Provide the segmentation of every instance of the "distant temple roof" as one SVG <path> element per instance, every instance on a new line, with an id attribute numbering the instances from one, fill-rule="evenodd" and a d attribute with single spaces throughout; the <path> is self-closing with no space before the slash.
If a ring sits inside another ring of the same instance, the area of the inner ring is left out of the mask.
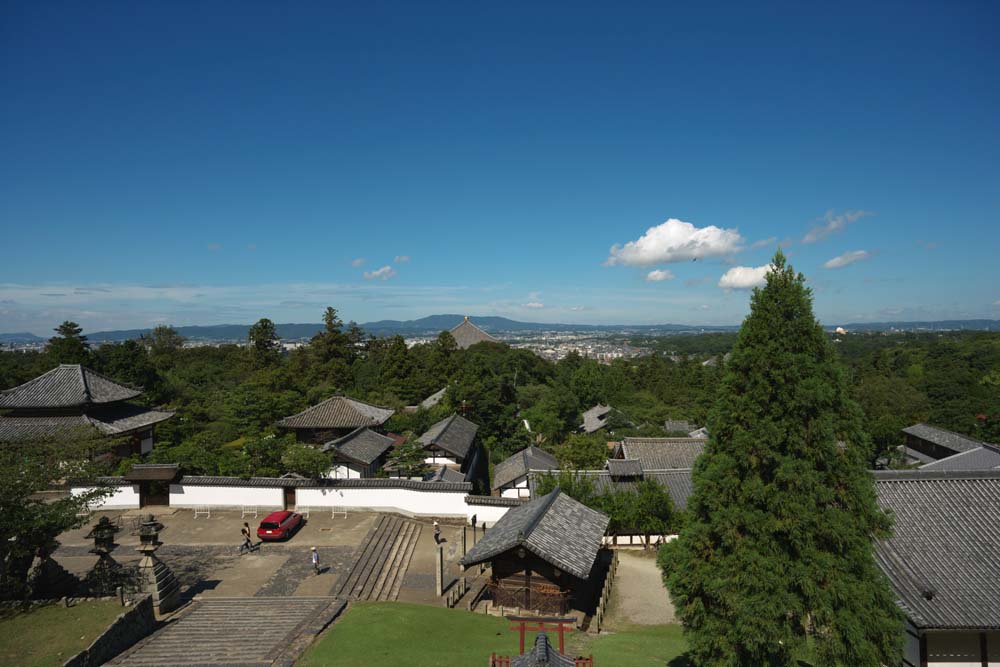
<path id="1" fill-rule="evenodd" d="M 63 364 L 44 374 L 16 387 L 0 392 L 0 409 L 46 409 L 93 406 L 128 400 L 141 395 L 141 389 L 126 385 L 80 365 Z"/>
<path id="2" fill-rule="evenodd" d="M 439 404 L 444 397 L 447 390 L 447 386 L 432 394 L 419 403 L 419 407 L 425 409 L 429 409 Z"/>
<path id="3" fill-rule="evenodd" d="M 540 471 L 555 470 L 559 468 L 558 462 L 552 454 L 538 447 L 529 446 L 495 465 L 491 487 L 495 490 L 513 482 L 518 479 L 526 476 L 531 470 Z"/>
<path id="4" fill-rule="evenodd" d="M 588 579 L 602 543 L 602 539 L 610 520 L 607 516 L 582 504 L 565 494 L 558 487 L 550 493 L 507 511 L 459 562 L 466 567 L 489 560 L 514 548 L 523 547 L 541 559 L 580 579 Z"/>
<path id="5" fill-rule="evenodd" d="M 471 322 L 467 315 L 464 320 L 458 325 L 449 331 L 455 340 L 457 345 L 461 349 L 466 349 L 480 342 L 491 342 L 496 343 L 501 342 L 496 339 Z"/>
<path id="6" fill-rule="evenodd" d="M 338 455 L 359 464 L 368 465 L 375 461 L 393 446 L 395 442 L 393 438 L 373 432 L 365 425 L 340 438 L 326 443 L 321 447 L 324 452 L 334 452 Z"/>
<path id="7" fill-rule="evenodd" d="M 461 459 L 467 458 L 479 426 L 456 413 L 431 426 L 418 440 L 425 447 L 432 445 Z"/>
<path id="8" fill-rule="evenodd" d="M 372 405 L 349 397 L 337 395 L 294 415 L 285 418 L 277 422 L 279 426 L 292 429 L 354 429 L 364 426 L 377 426 L 382 424 L 394 414 L 394 409 Z"/>
<path id="9" fill-rule="evenodd" d="M 984 630 L 1000 628 L 1000 511 L 1000 471 L 949 472 L 921 471 L 880 471 L 873 473 L 876 491 L 880 505 L 894 514 L 893 536 L 876 543 L 876 558 L 890 580 L 905 614 L 918 629 Z"/>
<path id="10" fill-rule="evenodd" d="M 602 470 L 580 470 L 572 471 L 573 475 L 583 478 L 589 479 L 595 492 L 599 494 L 609 491 L 636 492 L 638 483 L 645 481 L 652 481 L 665 488 L 671 499 L 675 508 L 682 510 L 686 508 L 688 500 L 693 491 L 693 472 L 691 468 L 683 469 L 661 470 L 642 470 L 641 475 L 621 476 L 614 475 L 606 468 Z M 538 475 L 530 475 L 529 480 L 529 487 L 533 496 L 537 487 Z M 558 474 L 559 470 L 551 472 Z"/>
<path id="11" fill-rule="evenodd" d="M 607 415 L 612 411 L 612 407 L 599 404 L 582 413 L 583 419 L 582 430 L 586 433 L 592 433 L 606 426 L 607 422 Z"/>
<path id="12" fill-rule="evenodd" d="M 932 461 L 920 466 L 920 470 L 949 471 L 958 471 L 963 470 L 968 471 L 981 470 L 1000 469 L 1000 447 L 984 443 L 982 446 L 962 452 L 937 460 Z"/>

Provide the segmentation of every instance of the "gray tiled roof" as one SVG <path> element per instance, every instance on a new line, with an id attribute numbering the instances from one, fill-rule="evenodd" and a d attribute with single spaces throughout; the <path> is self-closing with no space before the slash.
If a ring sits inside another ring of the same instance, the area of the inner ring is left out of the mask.
<path id="1" fill-rule="evenodd" d="M 545 632 L 540 632 L 536 637 L 534 646 L 524 654 L 512 658 L 510 663 L 511 667 L 573 667 L 576 663 L 575 659 L 568 655 L 560 654 L 556 648 L 551 645 Z"/>
<path id="2" fill-rule="evenodd" d="M 592 433 L 605 427 L 607 422 L 607 415 L 612 411 L 612 407 L 599 404 L 582 413 L 583 420 L 582 429 L 585 433 Z"/>
<path id="3" fill-rule="evenodd" d="M 693 468 L 695 460 L 703 452 L 706 442 L 704 438 L 624 438 L 621 446 L 622 458 L 640 460 L 644 471 Z"/>
<path id="4" fill-rule="evenodd" d="M 903 433 L 916 437 L 957 452 L 967 451 L 982 446 L 982 442 L 966 436 L 944 429 L 921 423 L 903 429 Z"/>
<path id="5" fill-rule="evenodd" d="M 879 504 L 895 515 L 894 535 L 876 544 L 876 553 L 879 563 L 890 579 L 904 611 L 914 625 L 922 629 L 1000 629 L 1000 471 L 958 472 L 921 471 L 881 471 L 873 473 Z"/>
<path id="6" fill-rule="evenodd" d="M 394 409 L 369 404 L 358 400 L 338 395 L 330 398 L 301 412 L 278 421 L 279 426 L 294 429 L 353 429 L 363 426 L 377 426 L 382 424 L 394 414 Z"/>
<path id="7" fill-rule="evenodd" d="M 34 409 L 76 407 L 110 403 L 127 400 L 141 395 L 141 389 L 128 386 L 78 364 L 74 365 L 63 364 L 19 386 L 0 392 L 0 409 Z"/>
<path id="8" fill-rule="evenodd" d="M 322 451 L 327 452 L 332 451 L 348 460 L 365 465 L 370 464 L 375 461 L 393 446 L 394 440 L 390 437 L 373 432 L 367 427 L 359 427 L 347 435 L 335 440 L 325 443 L 322 447 Z"/>
<path id="9" fill-rule="evenodd" d="M 643 474 L 643 468 L 641 462 L 637 459 L 608 459 L 605 466 L 612 477 L 641 477 Z"/>
<path id="10" fill-rule="evenodd" d="M 467 495 L 464 499 L 467 505 L 480 506 L 491 506 L 514 507 L 528 502 L 527 499 L 503 497 L 497 496 L 489 496 Z"/>
<path id="11" fill-rule="evenodd" d="M 147 428 L 173 417 L 173 412 L 151 409 L 140 406 L 123 404 L 93 411 L 89 414 L 65 415 L 11 416 L 0 416 L 0 442 L 27 442 L 103 436 L 111 437 L 124 435 Z"/>
<path id="12" fill-rule="evenodd" d="M 967 470 L 981 470 L 1000 469 L 1000 448 L 993 445 L 985 444 L 979 447 L 944 458 L 921 465 L 920 470 L 952 471 Z"/>
<path id="13" fill-rule="evenodd" d="M 710 436 L 706 427 L 701 427 L 688 433 L 688 437 L 693 438 L 699 438 L 706 439 Z"/>
<path id="14" fill-rule="evenodd" d="M 547 562 L 580 579 L 587 579 L 593 566 L 610 518 L 574 500 L 557 488 L 551 493 L 509 510 L 466 555 L 460 562 L 466 567 L 489 560 L 498 555 L 521 546 Z"/>
<path id="15" fill-rule="evenodd" d="M 424 409 L 428 409 L 437 405 L 442 401 L 447 391 L 447 387 L 444 387 L 426 398 L 420 402 L 419 407 Z"/>
<path id="16" fill-rule="evenodd" d="M 460 459 L 467 458 L 479 426 L 456 413 L 438 422 L 432 426 L 419 438 L 419 442 L 425 447 L 433 445 L 444 451 L 454 455 Z"/>
<path id="17" fill-rule="evenodd" d="M 608 491 L 622 491 L 635 492 L 637 483 L 641 481 L 653 481 L 666 488 L 675 508 L 682 510 L 686 509 L 688 499 L 693 491 L 692 469 L 675 469 L 671 470 L 650 471 L 644 470 L 641 478 L 635 477 L 614 477 L 606 470 L 593 470 L 573 471 L 577 475 L 584 476 L 590 479 L 596 493 L 602 493 Z M 537 476 L 533 475 L 528 482 L 533 494 L 537 480 Z"/>
<path id="18" fill-rule="evenodd" d="M 521 478 L 527 476 L 528 472 L 532 470 L 541 471 L 554 470 L 559 467 L 558 461 L 552 454 L 540 448 L 533 446 L 529 446 L 495 465 L 493 473 L 492 489 L 496 490 Z"/>
<path id="19" fill-rule="evenodd" d="M 455 340 L 457 345 L 461 349 L 466 349 L 477 343 L 484 342 L 499 342 L 497 339 L 491 336 L 470 321 L 467 315 L 463 322 L 449 331 Z"/>
<path id="20" fill-rule="evenodd" d="M 423 481 L 432 482 L 465 482 L 466 475 L 460 471 L 443 465 L 423 477 Z"/>

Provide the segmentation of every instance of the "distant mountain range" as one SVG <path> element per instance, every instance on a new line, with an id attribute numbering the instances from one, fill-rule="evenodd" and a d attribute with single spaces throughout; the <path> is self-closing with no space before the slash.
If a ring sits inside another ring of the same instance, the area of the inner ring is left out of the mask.
<path id="1" fill-rule="evenodd" d="M 473 322 L 488 332 L 496 334 L 548 331 L 597 332 L 613 332 L 647 334 L 669 334 L 736 331 L 739 325 L 685 325 L 671 324 L 649 325 L 594 325 L 521 322 L 502 317 L 491 316 L 473 317 Z M 402 335 L 407 336 L 429 336 L 450 329 L 462 322 L 465 317 L 455 314 L 440 314 L 413 320 L 382 320 L 359 325 L 366 333 L 378 336 Z M 916 331 L 975 330 L 1000 331 L 1000 320 L 977 319 L 912 322 L 851 323 L 839 325 L 850 331 Z M 213 341 L 232 341 L 246 339 L 249 324 L 225 324 L 205 326 L 180 326 L 174 328 L 182 335 L 192 340 Z M 311 338 L 324 327 L 318 323 L 275 324 L 278 335 L 284 340 L 298 340 Z M 86 333 L 91 342 L 118 342 L 148 335 L 153 329 L 132 329 Z M 0 333 L 0 344 L 27 344 L 44 342 L 45 338 L 29 333 Z"/>

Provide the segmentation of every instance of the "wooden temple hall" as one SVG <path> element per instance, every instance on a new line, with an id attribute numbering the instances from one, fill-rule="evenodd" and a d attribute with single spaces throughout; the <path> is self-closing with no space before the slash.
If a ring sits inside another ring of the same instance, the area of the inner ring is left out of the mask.
<path id="1" fill-rule="evenodd" d="M 80 365 L 63 364 L 21 385 L 0 392 L 0 443 L 57 441 L 66 440 L 109 439 L 115 441 L 114 455 L 123 457 L 151 452 L 154 444 L 154 426 L 172 417 L 174 413 L 129 403 L 142 394 L 142 389 L 124 384 Z"/>
<path id="2" fill-rule="evenodd" d="M 489 563 L 492 569 L 487 591 L 494 606 L 520 609 L 521 613 L 586 616 L 593 613 L 607 572 L 608 553 L 602 546 L 602 540 L 609 523 L 609 517 L 572 499 L 557 487 L 554 491 L 510 510 L 479 540 L 460 562 L 466 568 L 482 563 Z"/>

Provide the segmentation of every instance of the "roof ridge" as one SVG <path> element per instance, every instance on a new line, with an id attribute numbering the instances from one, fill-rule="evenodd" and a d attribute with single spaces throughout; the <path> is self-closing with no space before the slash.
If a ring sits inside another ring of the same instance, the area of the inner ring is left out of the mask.
<path id="1" fill-rule="evenodd" d="M 92 399 L 91 393 L 84 369 L 82 365 L 77 365 L 77 369 L 79 373 L 85 399 L 87 403 L 90 403 Z"/>
<path id="2" fill-rule="evenodd" d="M 561 494 L 561 486 L 557 485 L 552 491 L 541 499 L 538 507 L 524 528 L 520 531 L 518 536 L 519 542 L 523 543 L 533 531 L 555 501 Z"/>

